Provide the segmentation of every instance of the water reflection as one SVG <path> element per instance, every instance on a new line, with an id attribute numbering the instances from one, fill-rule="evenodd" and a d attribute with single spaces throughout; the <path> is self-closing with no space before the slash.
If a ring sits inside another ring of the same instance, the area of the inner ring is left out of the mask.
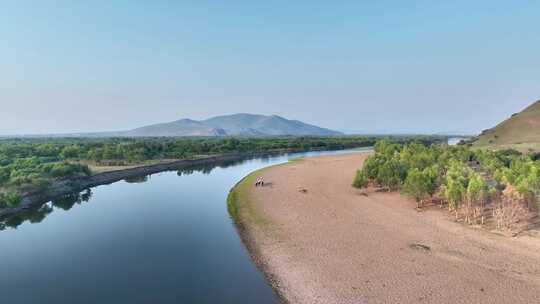
<path id="1" fill-rule="evenodd" d="M 91 189 L 84 190 L 86 191 L 63 196 L 56 199 L 52 200 L 52 205 L 55 207 L 60 208 L 66 211 L 71 209 L 75 204 L 82 204 L 80 203 L 85 202 L 89 201 L 92 195 Z"/>
<path id="2" fill-rule="evenodd" d="M 54 199 L 50 202 L 43 203 L 42 205 L 24 211 L 18 214 L 0 218 L 0 230 L 4 230 L 7 228 L 11 228 L 15 229 L 25 222 L 35 224 L 41 222 L 57 208 L 67 211 L 71 209 L 76 205 L 79 205 L 90 200 L 92 196 L 91 188 L 84 191 L 63 196 Z M 206 175 L 210 174 L 215 168 L 225 168 L 237 165 L 247 160 L 256 157 L 245 157 L 247 158 L 204 164 L 195 164 L 188 166 L 183 165 L 182 168 L 177 170 L 177 176 L 187 176 L 199 172 Z M 132 184 L 139 184 L 148 182 L 152 175 L 143 175 L 124 179 L 125 182 Z M 264 161 L 269 161 L 270 157 L 263 157 Z"/>
<path id="3" fill-rule="evenodd" d="M 127 303 L 135 304 L 158 303 L 245 303 L 274 304 L 278 302 L 261 274 L 254 266 L 240 239 L 227 211 L 226 199 L 229 190 L 239 180 L 251 172 L 267 166 L 303 156 L 330 154 L 329 152 L 312 152 L 254 159 L 248 159 L 185 167 L 177 167 L 168 172 L 134 178 L 55 199 L 17 216 L 1 219 L 0 246 L 0 260 L 6 262 L 0 281 L 2 298 L 11 304 L 48 303 L 62 304 Z M 32 286 L 32 292 L 20 292 L 28 286 Z M 84 203 L 92 196 L 91 203 Z"/>
<path id="4" fill-rule="evenodd" d="M 219 168 L 225 168 L 237 165 L 251 158 L 245 157 L 247 158 L 238 159 L 234 160 L 222 161 L 216 163 L 200 164 L 196 164 L 185 166 L 184 164 L 181 168 L 177 169 L 177 176 L 188 176 L 196 172 L 199 172 L 206 175 L 210 174 L 214 169 Z"/>
<path id="5" fill-rule="evenodd" d="M 79 205 L 90 200 L 92 196 L 92 192 L 91 189 L 87 189 L 82 192 L 71 194 L 57 198 L 40 206 L 26 210 L 18 214 L 0 218 L 0 230 L 4 230 L 7 228 L 11 228 L 15 229 L 25 222 L 27 221 L 32 224 L 40 223 L 57 208 L 67 211 L 77 204 Z"/>
<path id="6" fill-rule="evenodd" d="M 57 208 L 67 211 L 74 207 L 90 200 L 92 196 L 92 189 L 87 189 L 81 192 L 67 195 L 53 199 L 51 202 L 44 202 L 40 205 L 17 214 L 0 218 L 0 230 L 4 230 L 7 228 L 11 228 L 15 229 L 26 221 L 33 224 L 40 223 Z M 248 160 L 258 159 L 264 164 L 270 163 L 277 157 L 282 156 L 295 155 L 295 153 L 279 153 L 281 154 L 258 156 L 249 156 L 239 159 L 222 161 L 212 163 L 187 165 L 181 165 L 181 168 L 176 169 L 178 176 L 188 176 L 199 172 L 208 176 L 215 168 L 220 168 L 224 169 L 230 167 L 239 165 Z M 140 184 L 148 182 L 152 175 L 142 175 L 123 179 L 126 183 L 135 184 Z M 310 153 L 318 154 L 318 152 L 312 152 Z"/>
<path id="7" fill-rule="evenodd" d="M 141 176 L 137 176 L 124 179 L 125 182 L 132 184 L 139 184 L 144 183 L 148 181 L 150 177 L 150 175 L 145 175 Z"/>

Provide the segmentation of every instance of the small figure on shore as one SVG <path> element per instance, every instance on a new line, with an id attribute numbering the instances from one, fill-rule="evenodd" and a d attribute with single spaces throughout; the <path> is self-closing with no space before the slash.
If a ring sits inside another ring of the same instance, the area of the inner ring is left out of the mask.
<path id="1" fill-rule="evenodd" d="M 260 177 L 259 177 L 256 182 L 255 184 L 256 188 L 258 186 L 262 186 L 260 187 L 264 186 L 264 180 Z"/>

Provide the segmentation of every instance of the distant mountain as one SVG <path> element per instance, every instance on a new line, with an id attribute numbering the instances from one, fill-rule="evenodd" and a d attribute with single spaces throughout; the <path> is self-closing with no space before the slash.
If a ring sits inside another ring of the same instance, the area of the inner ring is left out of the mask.
<path id="1" fill-rule="evenodd" d="M 182 119 L 173 122 L 156 124 L 139 128 L 124 132 L 120 132 L 120 136 L 139 137 L 144 137 L 159 136 L 168 137 L 191 136 L 215 136 L 226 135 L 225 131 L 219 127 L 215 127 L 205 124 L 202 122 L 189 119 Z"/>
<path id="2" fill-rule="evenodd" d="M 241 113 L 242 114 L 236 114 L 223 116 L 219 116 L 202 121 L 203 124 L 224 130 L 227 135 L 268 135 L 272 136 L 285 135 L 317 135 L 322 136 L 343 134 L 339 132 L 304 123 L 297 120 L 289 120 L 276 115 L 267 116 Z"/>
<path id="3" fill-rule="evenodd" d="M 219 116 L 200 121 L 188 119 L 181 119 L 173 122 L 156 124 L 142 127 L 127 131 L 117 132 L 95 133 L 87 134 L 94 137 L 99 136 L 151 137 L 203 136 L 282 136 L 286 135 L 299 136 L 329 136 L 343 134 L 340 132 L 331 130 L 308 124 L 302 122 L 297 120 L 289 120 L 276 115 L 269 116 L 241 113 L 231 115 Z"/>
<path id="4" fill-rule="evenodd" d="M 530 148 L 536 150 L 540 147 L 540 99 L 521 112 L 514 114 L 508 119 L 491 129 L 483 131 L 475 140 L 473 145 L 478 146 L 508 147 L 523 148 L 521 149 Z"/>

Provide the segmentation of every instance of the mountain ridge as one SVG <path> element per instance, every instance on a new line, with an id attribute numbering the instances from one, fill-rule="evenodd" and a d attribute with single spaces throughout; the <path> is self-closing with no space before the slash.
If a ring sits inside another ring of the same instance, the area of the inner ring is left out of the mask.
<path id="1" fill-rule="evenodd" d="M 208 137 L 231 136 L 326 136 L 344 135 L 342 132 L 337 131 L 302 122 L 298 120 L 290 120 L 277 115 L 265 115 L 245 113 L 237 113 L 228 115 L 221 115 L 202 120 L 196 120 L 188 118 L 183 118 L 169 122 L 152 124 L 128 130 L 122 131 L 79 133 L 41 135 L 25 135 L 21 137 L 90 137 L 94 138 L 105 137 Z"/>

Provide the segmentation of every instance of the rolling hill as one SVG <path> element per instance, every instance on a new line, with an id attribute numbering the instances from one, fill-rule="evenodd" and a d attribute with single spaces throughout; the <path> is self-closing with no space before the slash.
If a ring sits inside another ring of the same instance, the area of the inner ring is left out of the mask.
<path id="1" fill-rule="evenodd" d="M 117 137 L 169 137 L 192 136 L 283 136 L 287 135 L 298 136 L 326 136 L 339 135 L 343 133 L 312 125 L 296 120 L 289 120 L 276 115 L 269 116 L 241 113 L 231 115 L 219 116 L 200 121 L 188 119 L 181 119 L 176 121 L 151 125 L 142 127 L 127 131 L 99 133 L 87 134 L 94 137 L 98 136 Z"/>
<path id="2" fill-rule="evenodd" d="M 483 131 L 476 139 L 473 143 L 474 146 L 481 147 L 508 148 L 515 148 L 521 150 L 540 150 L 540 100 L 534 103 L 521 112 L 513 115 L 508 119 L 491 129 Z"/>

